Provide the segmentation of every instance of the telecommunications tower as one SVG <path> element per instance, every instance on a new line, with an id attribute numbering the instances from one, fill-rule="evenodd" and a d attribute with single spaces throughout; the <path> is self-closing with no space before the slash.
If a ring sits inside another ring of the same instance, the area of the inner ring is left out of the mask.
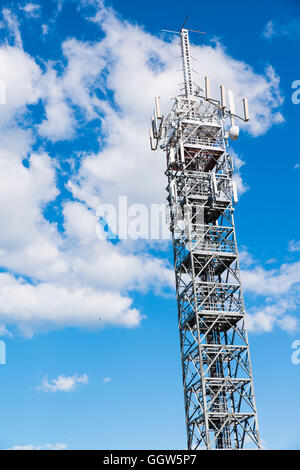
<path id="1" fill-rule="evenodd" d="M 206 76 L 204 91 L 193 83 L 188 29 L 180 29 L 180 37 L 184 82 L 183 92 L 173 99 L 173 105 L 168 116 L 164 119 L 160 110 L 159 96 L 155 98 L 155 107 L 150 134 L 151 149 L 155 151 L 159 147 L 165 151 L 167 162 L 169 226 L 172 233 L 178 310 L 188 449 L 256 449 L 260 447 L 251 365 L 245 319 L 245 312 L 241 286 L 234 220 L 234 207 L 237 201 L 237 191 L 233 176 L 233 161 L 229 151 L 229 139 L 237 140 L 240 128 L 235 124 L 236 119 L 249 121 L 248 102 L 243 98 L 243 117 L 236 115 L 233 93 L 228 91 L 228 108 L 226 102 L 225 86 L 220 85 L 220 100 L 212 99 L 210 92 L 210 80 Z"/>

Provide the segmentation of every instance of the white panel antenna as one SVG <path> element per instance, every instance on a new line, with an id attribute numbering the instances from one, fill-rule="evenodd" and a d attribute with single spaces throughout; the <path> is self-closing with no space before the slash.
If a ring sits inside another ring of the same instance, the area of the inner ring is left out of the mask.
<path id="1" fill-rule="evenodd" d="M 155 98 L 155 107 L 157 119 L 162 119 L 162 117 L 160 109 L 160 98 L 161 97 L 157 96 Z"/>
<path id="2" fill-rule="evenodd" d="M 169 154 L 170 163 L 174 163 L 175 161 L 175 154 L 174 147 L 170 147 Z"/>
<path id="3" fill-rule="evenodd" d="M 243 98 L 244 115 L 244 119 L 246 122 L 250 120 L 248 104 L 248 102 L 247 98 Z"/>
<path id="4" fill-rule="evenodd" d="M 181 162 L 184 163 L 185 159 L 184 152 L 184 148 L 182 140 L 180 143 L 180 152 Z"/>
<path id="5" fill-rule="evenodd" d="M 217 195 L 218 191 L 216 177 L 215 173 L 213 173 L 212 176 L 212 181 L 214 194 Z"/>
<path id="6" fill-rule="evenodd" d="M 151 150 L 155 150 L 157 149 L 158 141 L 157 139 L 154 139 L 153 132 L 152 128 L 149 129 L 150 144 Z"/>
<path id="7" fill-rule="evenodd" d="M 221 107 L 223 111 L 225 110 L 226 106 L 226 95 L 225 88 L 222 84 L 220 87 L 221 101 Z"/>
<path id="8" fill-rule="evenodd" d="M 210 80 L 208 76 L 206 76 L 205 79 L 205 92 L 206 100 L 210 100 L 211 99 L 210 86 Z"/>
<path id="9" fill-rule="evenodd" d="M 235 181 L 232 181 L 233 197 L 234 203 L 237 203 L 238 201 L 238 197 L 237 186 Z"/>

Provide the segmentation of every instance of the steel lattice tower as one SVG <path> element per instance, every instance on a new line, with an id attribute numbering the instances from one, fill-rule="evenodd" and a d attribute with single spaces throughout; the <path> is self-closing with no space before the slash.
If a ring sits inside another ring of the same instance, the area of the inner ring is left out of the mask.
<path id="1" fill-rule="evenodd" d="M 160 112 L 159 98 L 155 98 L 155 110 L 150 133 L 151 149 L 156 150 L 159 144 L 166 153 L 167 163 L 169 223 L 173 241 L 183 379 L 188 449 L 233 449 L 260 448 L 252 374 L 240 277 L 234 220 L 234 206 L 237 201 L 236 187 L 233 181 L 233 163 L 229 151 L 229 136 L 233 141 L 238 137 L 239 129 L 234 122 L 235 118 L 249 120 L 247 99 L 243 99 L 244 117 L 236 116 L 232 92 L 228 92 L 230 106 L 228 111 L 225 100 L 225 88 L 221 86 L 221 101 L 211 99 L 209 79 L 205 78 L 205 95 L 201 96 L 202 90 L 193 84 L 189 45 L 188 30 L 182 28 L 180 35 L 184 82 L 183 93 L 176 97 L 168 117 L 164 119 Z"/>

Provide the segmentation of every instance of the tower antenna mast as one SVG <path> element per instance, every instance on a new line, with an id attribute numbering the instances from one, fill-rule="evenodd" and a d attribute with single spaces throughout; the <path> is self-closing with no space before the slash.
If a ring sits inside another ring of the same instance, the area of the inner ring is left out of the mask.
<path id="1" fill-rule="evenodd" d="M 233 92 L 228 91 L 228 108 L 225 87 L 220 85 L 220 98 L 212 99 L 209 77 L 205 77 L 205 93 L 201 95 L 201 88 L 193 84 L 188 30 L 183 28 L 179 31 L 184 83 L 183 92 L 176 97 L 166 119 L 161 115 L 159 97 L 155 97 L 155 109 L 150 132 L 151 150 L 162 149 L 166 155 L 168 186 L 169 227 L 172 234 L 178 310 L 178 321 L 180 340 L 188 449 L 235 449 L 260 448 L 260 443 L 248 339 L 245 321 L 245 311 L 241 285 L 234 219 L 235 206 L 238 201 L 237 190 L 233 177 L 233 164 L 229 149 L 229 140 L 237 140 L 240 128 L 236 125 L 236 120 L 249 121 L 248 100 L 243 98 L 244 116 L 236 115 Z"/>

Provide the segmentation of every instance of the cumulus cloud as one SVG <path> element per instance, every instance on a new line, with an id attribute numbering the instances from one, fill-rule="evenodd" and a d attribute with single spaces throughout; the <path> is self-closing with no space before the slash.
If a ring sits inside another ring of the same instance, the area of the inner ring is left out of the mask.
<path id="1" fill-rule="evenodd" d="M 219 42 L 214 46 L 210 46 L 194 47 L 193 54 L 201 64 L 205 64 L 205 73 L 201 70 L 199 77 L 203 80 L 204 74 L 210 76 L 212 80 L 212 95 L 218 96 L 219 90 L 218 88 L 221 82 L 227 89 L 233 90 L 235 97 L 237 110 L 242 116 L 242 98 L 246 96 L 249 100 L 250 114 L 250 121 L 242 128 L 254 136 L 265 134 L 272 125 L 282 123 L 284 119 L 280 109 L 283 102 L 283 97 L 280 91 L 280 79 L 271 65 L 267 64 L 263 75 L 257 74 L 252 67 L 242 61 L 239 61 L 230 56 L 228 52 Z"/>
<path id="2" fill-rule="evenodd" d="M 120 19 L 112 9 L 103 7 L 103 2 L 84 2 L 96 5 L 95 16 L 90 18 L 103 33 L 98 41 L 91 42 L 70 38 L 61 45 L 62 56 L 56 62 L 46 61 L 41 65 L 24 51 L 17 18 L 8 10 L 3 12 L 5 22 L 13 40 L 13 45 L 0 44 L 0 77 L 7 85 L 7 105 L 0 108 L 0 218 L 3 222 L 0 234 L 0 261 L 4 271 L 0 273 L 0 320 L 8 325 L 17 325 L 28 337 L 38 331 L 67 326 L 98 328 L 109 325 L 133 327 L 139 324 L 144 315 L 134 306 L 133 291 L 146 292 L 152 290 L 158 294 L 174 289 L 174 275 L 171 263 L 153 251 L 151 243 L 134 243 L 124 240 L 114 244 L 107 240 L 98 240 L 96 233 L 98 204 L 110 202 L 117 207 L 119 195 L 127 195 L 129 204 L 142 203 L 148 207 L 153 202 L 160 203 L 165 200 L 165 160 L 161 153 L 151 153 L 148 146 L 147 130 L 154 95 L 161 94 L 164 113 L 169 109 L 168 97 L 178 92 L 178 42 L 154 36 L 137 26 Z M 270 66 L 260 75 L 248 65 L 231 57 L 220 43 L 204 46 L 195 46 L 193 52 L 217 88 L 220 82 L 233 89 L 239 102 L 242 96 L 248 95 L 252 117 L 249 133 L 259 136 L 281 120 L 280 108 L 282 101 L 279 88 L 279 78 Z M 73 155 L 71 143 L 83 125 L 92 125 L 98 137 L 97 144 Z M 70 140 L 70 172 L 63 175 L 63 156 L 44 150 L 47 144 Z M 240 194 L 248 188 L 241 178 L 242 159 L 235 155 L 236 180 Z M 38 120 L 33 119 L 30 109 L 38 103 L 44 108 Z M 31 7 L 27 4 L 28 14 L 39 9 Z M 38 141 L 40 146 L 34 152 L 31 147 Z M 48 388 L 57 386 L 52 380 Z"/>
<path id="3" fill-rule="evenodd" d="M 11 134 L 5 138 L 5 132 L 8 129 L 13 129 L 21 134 L 26 128 L 26 121 L 24 126 L 17 125 L 18 121 L 27 111 L 27 106 L 33 104 L 37 103 L 41 95 L 39 83 L 41 76 L 41 72 L 40 68 L 32 57 L 22 50 L 20 47 L 12 46 L 5 44 L 0 47 L 0 80 L 5 84 L 6 98 L 5 106 L 0 106 L 0 130 L 4 135 L 4 144 L 1 145 L 1 149 L 5 149 L 7 145 L 16 144 L 15 140 Z M 23 146 L 19 149 L 26 154 L 27 148 Z M 20 75 L 22 78 L 20 81 Z"/>
<path id="4" fill-rule="evenodd" d="M 0 273 L 0 301 L 1 317 L 3 321 L 17 326 L 28 336 L 32 336 L 36 331 L 67 326 L 101 328 L 107 325 L 133 327 L 138 325 L 141 319 L 140 311 L 132 307 L 132 299 L 117 292 L 106 291 L 100 291 L 88 287 L 62 286 L 51 283 L 40 283 L 36 285 L 27 282 L 21 279 L 15 279 L 12 275 Z"/>
<path id="5" fill-rule="evenodd" d="M 293 19 L 289 21 L 284 23 L 279 21 L 275 19 L 271 19 L 273 20 L 268 21 L 264 28 L 262 35 L 265 39 L 270 40 L 277 37 L 292 39 L 296 39 L 300 37 L 300 21 L 296 19 Z"/>
<path id="6" fill-rule="evenodd" d="M 18 20 L 16 16 L 11 10 L 7 8 L 3 8 L 2 11 L 3 21 L 2 28 L 6 26 L 14 43 L 16 46 L 22 49 L 23 46 L 22 43 L 21 35 Z"/>
<path id="7" fill-rule="evenodd" d="M 34 18 L 38 18 L 40 15 L 41 6 L 39 4 L 31 3 L 30 2 L 19 8 L 23 11 L 24 11 L 27 16 Z"/>
<path id="8" fill-rule="evenodd" d="M 44 378 L 42 385 L 38 387 L 38 390 L 41 390 L 45 392 L 59 392 L 57 391 L 69 392 L 74 390 L 80 385 L 84 385 L 88 384 L 88 375 L 84 374 L 80 376 L 77 373 L 72 376 L 59 375 L 57 379 L 54 379 L 49 382 L 48 377 Z"/>
<path id="9" fill-rule="evenodd" d="M 289 241 L 289 246 L 288 244 L 289 251 L 293 253 L 293 252 L 297 252 L 300 251 L 300 241 L 297 241 L 293 239 Z"/>
<path id="10" fill-rule="evenodd" d="M 0 336 L 4 336 L 11 337 L 13 336 L 11 332 L 7 329 L 5 325 L 1 324 L 3 325 L 0 325 Z"/>
<path id="11" fill-rule="evenodd" d="M 43 96 L 46 114 L 45 118 L 38 128 L 40 134 L 54 142 L 61 140 L 69 140 L 74 136 L 76 128 L 79 124 L 74 115 L 75 107 L 83 113 L 85 123 L 100 117 L 99 112 L 101 108 L 101 102 L 97 96 L 97 90 L 100 80 L 100 73 L 103 69 L 105 65 L 102 42 L 91 44 L 78 41 L 73 38 L 66 41 L 62 45 L 62 52 L 67 64 L 62 74 L 58 75 L 55 69 L 55 64 L 49 64 L 48 69 L 41 81 L 40 85 L 43 89 Z M 93 67 L 89 66 L 92 62 Z"/>
<path id="12" fill-rule="evenodd" d="M 241 247 L 241 249 L 239 252 L 239 262 L 242 267 L 248 267 L 254 264 L 255 262 L 255 261 L 252 255 L 248 250 L 246 247 Z"/>
<path id="13" fill-rule="evenodd" d="M 247 253 L 241 257 L 241 276 L 244 290 L 249 295 L 249 299 L 255 299 L 255 306 L 249 309 L 248 318 L 248 327 L 250 331 L 261 332 L 270 332 L 277 326 L 284 330 L 289 332 L 297 330 L 300 325 L 299 319 L 297 315 L 300 303 L 300 262 L 298 261 L 282 264 L 279 268 L 273 269 L 266 269 L 260 265 Z"/>
<path id="14" fill-rule="evenodd" d="M 295 310 L 295 307 L 293 303 L 285 302 L 279 302 L 278 304 L 268 305 L 262 306 L 256 309 L 247 315 L 247 320 L 248 330 L 252 332 L 259 333 L 271 332 L 276 326 L 287 332 L 291 333 L 299 329 L 299 320 L 298 318 L 287 313 L 289 309 Z"/>
<path id="15" fill-rule="evenodd" d="M 24 166 L 21 160 L 5 153 L 0 160 L 1 171 L 0 178 L 0 217 L 5 221 L 5 229 L 0 232 L 0 263 L 16 274 L 0 273 L 0 311 L 2 320 L 12 324 L 17 324 L 25 332 L 34 332 L 36 328 L 48 325 L 50 327 L 72 325 L 100 328 L 108 324 L 132 327 L 139 323 L 141 315 L 132 305 L 132 300 L 126 295 L 120 293 L 120 289 L 134 289 L 143 290 L 158 285 L 162 286 L 173 286 L 173 275 L 171 269 L 160 259 L 144 254 L 134 254 L 123 252 L 122 247 L 113 245 L 106 240 L 99 241 L 96 236 L 96 216 L 82 204 L 75 202 L 67 202 L 63 207 L 65 235 L 59 234 L 55 223 L 50 223 L 44 218 L 43 211 L 47 204 L 57 196 L 58 192 L 55 182 L 55 171 L 52 161 L 47 154 L 31 154 L 28 160 L 28 166 Z M 33 278 L 33 283 L 24 278 Z"/>
<path id="16" fill-rule="evenodd" d="M 250 291 L 260 295 L 278 295 L 287 293 L 293 285 L 300 283 L 300 261 L 296 262 L 282 264 L 279 269 L 266 270 L 261 266 L 255 266 L 252 270 L 243 270 L 243 277 L 245 281 L 247 289 Z"/>
<path id="17" fill-rule="evenodd" d="M 99 105 L 103 113 L 102 130 L 104 137 L 104 143 L 99 152 L 87 153 L 83 159 L 78 174 L 73 176 L 68 183 L 68 188 L 75 197 L 94 210 L 104 200 L 117 205 L 118 195 L 126 194 L 130 203 L 137 202 L 149 205 L 152 202 L 162 202 L 165 198 L 164 157 L 159 153 L 151 153 L 148 147 L 147 129 L 153 97 L 158 94 L 162 97 L 162 108 L 165 114 L 169 108 L 168 96 L 178 93 L 177 85 L 182 79 L 178 71 L 178 46 L 177 39 L 168 43 L 162 38 L 158 38 L 127 22 L 119 20 L 113 10 L 100 7 L 97 14 L 92 20 L 98 24 L 105 34 L 100 47 L 98 42 L 88 49 L 97 59 L 101 53 L 107 67 L 102 71 L 103 62 L 98 60 L 99 70 L 106 89 L 112 93 L 114 103 L 103 102 Z M 248 65 L 231 57 L 220 43 L 208 46 L 194 46 L 192 53 L 201 64 L 205 64 L 205 73 L 211 76 L 211 81 L 216 92 L 221 82 L 229 88 L 233 89 L 240 104 L 242 96 L 248 96 L 250 104 L 252 118 L 247 130 L 254 135 L 263 134 L 273 125 L 283 121 L 280 109 L 283 100 L 279 90 L 279 78 L 271 66 L 267 67 L 264 75 L 259 75 Z M 84 70 L 85 57 L 77 40 L 68 43 L 69 54 L 73 48 L 76 52 L 76 63 L 80 71 Z M 244 162 L 239 157 L 235 157 L 237 171 L 235 177 L 240 195 L 247 190 L 247 185 L 242 179 L 240 169 Z M 198 80 L 204 80 L 202 66 Z"/>
<path id="18" fill-rule="evenodd" d="M 75 202 L 65 203 L 62 208 L 64 216 L 64 235 L 58 231 L 56 223 L 47 221 L 44 213 L 48 204 L 53 203 L 59 194 L 56 182 L 57 162 L 45 152 L 31 153 L 32 130 L 18 126 L 16 119 L 26 115 L 28 105 L 36 103 L 40 97 L 45 101 L 47 119 L 38 127 L 38 131 L 52 141 L 73 132 L 72 127 L 72 114 L 69 107 L 64 103 L 64 88 L 68 88 L 69 95 L 76 96 L 76 66 L 67 69 L 65 76 L 68 86 L 61 86 L 54 69 L 49 65 L 44 75 L 34 60 L 20 48 L 6 45 L 0 48 L 1 77 L 8 85 L 6 107 L 0 109 L 0 132 L 2 143 L 0 154 L 0 217 L 4 222 L 0 237 L 0 263 L 13 274 L 1 273 L 0 316 L 5 322 L 19 326 L 24 333 L 30 336 L 40 328 L 71 325 L 99 328 L 108 324 L 132 327 L 140 323 L 141 315 L 132 305 L 132 300 L 119 290 L 138 288 L 142 290 L 159 283 L 162 287 L 171 283 L 170 271 L 161 260 L 142 254 L 137 256 L 125 252 L 119 247 L 114 247 L 107 241 L 100 242 L 96 236 L 97 218 L 86 206 Z M 89 105 L 84 101 L 89 91 L 85 91 L 75 99 L 86 106 L 85 113 L 88 119 L 93 118 L 96 99 L 92 96 Z M 68 111 L 60 113 L 60 120 L 54 115 L 52 121 L 48 110 L 56 106 L 61 106 Z M 76 63 L 75 52 L 69 61 Z M 87 77 L 86 90 L 91 82 Z M 114 276 L 118 270 L 120 278 Z M 20 73 L 23 79 L 19 80 Z"/>
<path id="19" fill-rule="evenodd" d="M 234 169 L 235 169 L 233 177 L 233 181 L 235 181 L 238 193 L 240 196 L 246 192 L 249 188 L 248 186 L 243 180 L 241 172 L 241 168 L 245 165 L 245 161 L 244 161 L 238 156 L 234 150 L 231 150 L 231 154 L 233 158 L 234 165 Z"/>

